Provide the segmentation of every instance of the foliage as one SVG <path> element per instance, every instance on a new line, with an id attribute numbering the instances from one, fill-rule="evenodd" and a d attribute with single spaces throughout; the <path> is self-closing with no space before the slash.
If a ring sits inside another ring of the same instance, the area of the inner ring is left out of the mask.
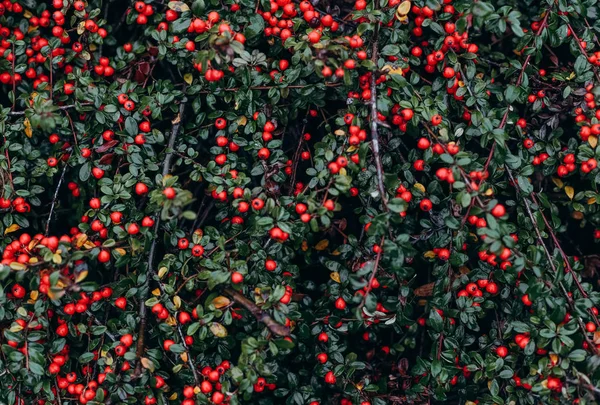
<path id="1" fill-rule="evenodd" d="M 0 157 L 0 329 L 0 404 L 317 404 L 365 405 L 439 403 L 484 404 L 593 403 L 600 393 L 597 246 L 600 235 L 599 111 L 594 100 L 600 93 L 600 24 L 597 0 L 422 0 L 342 1 L 160 0 L 5 0 L 0 3 L 1 152 Z"/>

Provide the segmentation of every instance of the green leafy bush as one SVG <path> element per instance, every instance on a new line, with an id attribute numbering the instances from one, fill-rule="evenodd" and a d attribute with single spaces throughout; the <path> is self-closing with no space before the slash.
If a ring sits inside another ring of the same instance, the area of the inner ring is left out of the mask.
<path id="1" fill-rule="evenodd" d="M 419 0 L 409 1 L 177 0 L 5 0 L 0 3 L 1 152 L 0 157 L 0 330 L 0 404 L 317 404 L 364 405 L 446 403 L 465 404 L 593 404 L 599 395 L 598 268 L 600 156 L 600 113 L 595 100 L 600 94 L 600 24 L 597 0 Z"/>

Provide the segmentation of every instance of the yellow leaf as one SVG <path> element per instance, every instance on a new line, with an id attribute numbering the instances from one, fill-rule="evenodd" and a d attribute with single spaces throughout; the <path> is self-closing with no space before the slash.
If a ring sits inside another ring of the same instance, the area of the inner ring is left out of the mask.
<path id="1" fill-rule="evenodd" d="M 190 10 L 189 6 L 182 1 L 171 1 L 168 3 L 168 7 L 173 10 L 179 12 L 183 12 L 188 11 Z"/>
<path id="2" fill-rule="evenodd" d="M 167 267 L 164 267 L 164 266 L 160 268 L 158 272 L 158 277 L 161 279 L 166 275 L 168 271 Z"/>
<path id="3" fill-rule="evenodd" d="M 591 136 L 588 138 L 588 142 L 592 148 L 594 148 L 596 147 L 598 142 L 598 138 L 595 136 Z"/>
<path id="4" fill-rule="evenodd" d="M 96 246 L 95 244 L 90 241 L 86 241 L 83 246 L 87 249 L 89 250 L 95 248 Z"/>
<path id="5" fill-rule="evenodd" d="M 403 1 L 398 7 L 396 11 L 396 13 L 402 16 L 407 16 L 411 8 L 411 2 L 407 0 L 405 1 Z"/>
<path id="6" fill-rule="evenodd" d="M 33 16 L 31 12 L 29 10 L 25 10 L 23 14 L 24 17 L 28 19 L 29 19 Z"/>
<path id="7" fill-rule="evenodd" d="M 26 137 L 31 138 L 32 136 L 32 129 L 31 124 L 28 118 L 25 118 L 24 123 Z"/>
<path id="8" fill-rule="evenodd" d="M 82 35 L 85 31 L 85 20 L 83 20 L 78 24 L 77 29 L 77 33 L 78 35 Z"/>
<path id="9" fill-rule="evenodd" d="M 404 25 L 408 24 L 409 21 L 407 16 L 402 16 L 397 13 L 396 12 L 396 17 L 399 22 Z"/>
<path id="10" fill-rule="evenodd" d="M 27 268 L 24 264 L 17 262 L 12 262 L 9 267 L 13 270 L 18 270 L 16 271 L 24 270 Z"/>
<path id="11" fill-rule="evenodd" d="M 568 187 L 565 187 L 565 192 L 570 199 L 572 200 L 574 196 L 574 188 L 570 186 L 566 186 Z"/>
<path id="12" fill-rule="evenodd" d="M 333 272 L 331 273 L 330 274 L 330 278 L 334 281 L 338 283 L 342 283 L 341 282 L 340 276 L 338 272 Z"/>
<path id="13" fill-rule="evenodd" d="M 141 360 L 141 363 L 144 368 L 149 370 L 152 372 L 156 371 L 155 370 L 154 364 L 152 361 L 145 357 L 143 357 L 139 360 Z"/>
<path id="14" fill-rule="evenodd" d="M 125 256 L 126 254 L 126 253 L 125 249 L 121 248 L 115 248 L 114 251 L 118 253 L 121 256 Z"/>
<path id="15" fill-rule="evenodd" d="M 15 324 L 11 326 L 10 331 L 14 333 L 15 333 L 19 332 L 23 330 L 23 328 L 22 326 L 18 324 Z"/>
<path id="16" fill-rule="evenodd" d="M 352 153 L 359 149 L 356 146 L 352 145 L 349 147 L 348 147 L 346 151 L 349 153 Z"/>
<path id="17" fill-rule="evenodd" d="M 340 175 L 345 176 L 347 173 L 346 169 L 344 168 L 340 168 L 339 173 Z"/>
<path id="18" fill-rule="evenodd" d="M 76 239 L 76 246 L 79 248 L 84 245 L 84 243 L 88 240 L 87 235 L 82 233 Z"/>
<path id="19" fill-rule="evenodd" d="M 322 251 L 326 249 L 329 245 L 329 241 L 325 239 L 320 241 L 316 244 L 315 249 L 318 251 Z"/>
<path id="20" fill-rule="evenodd" d="M 76 283 L 80 283 L 82 281 L 87 278 L 88 272 L 88 270 L 82 270 L 77 276 L 75 280 Z"/>
<path id="21" fill-rule="evenodd" d="M 188 357 L 187 352 L 183 352 L 185 353 L 181 353 L 180 357 L 183 362 L 186 363 L 188 361 Z"/>
<path id="22" fill-rule="evenodd" d="M 14 232 L 20 229 L 20 226 L 16 224 L 12 224 L 4 231 L 4 235 Z"/>
<path id="23" fill-rule="evenodd" d="M 345 135 L 345 131 L 344 131 L 340 129 L 339 129 L 335 131 L 334 130 L 334 134 L 337 136 L 343 136 Z"/>
<path id="24" fill-rule="evenodd" d="M 239 116 L 237 120 L 236 123 L 237 121 L 238 126 L 245 126 L 247 123 L 247 117 L 243 116 Z"/>
<path id="25" fill-rule="evenodd" d="M 38 290 L 32 290 L 30 293 L 30 299 L 33 301 L 37 301 L 39 294 Z"/>
<path id="26" fill-rule="evenodd" d="M 62 258 L 60 254 L 55 253 L 52 257 L 52 261 L 56 264 L 61 264 L 62 262 Z"/>
<path id="27" fill-rule="evenodd" d="M 160 289 L 157 288 L 152 291 L 152 295 L 156 296 L 160 296 L 161 294 L 161 293 Z"/>
<path id="28" fill-rule="evenodd" d="M 383 72 L 385 72 L 390 75 L 396 74 L 400 75 L 404 75 L 403 74 L 402 68 L 398 67 L 394 67 L 393 65 L 387 64 L 382 69 Z"/>
<path id="29" fill-rule="evenodd" d="M 47 294 L 50 299 L 53 300 L 59 300 L 63 295 L 64 297 L 65 293 L 64 289 L 54 287 L 50 289 Z"/>
<path id="30" fill-rule="evenodd" d="M 184 81 L 189 85 L 191 85 L 193 81 L 193 77 L 192 74 L 188 73 L 187 72 L 184 76 Z"/>
<path id="31" fill-rule="evenodd" d="M 563 188 L 564 184 L 559 178 L 553 177 L 552 176 L 552 180 L 555 185 L 560 188 Z"/>
<path id="32" fill-rule="evenodd" d="M 200 387 L 199 386 L 195 386 L 194 388 L 194 392 L 195 394 L 199 394 L 201 391 Z"/>
<path id="33" fill-rule="evenodd" d="M 181 305 L 182 302 L 180 297 L 176 295 L 176 296 L 173 297 L 173 302 L 175 306 L 176 309 L 178 309 L 182 306 Z"/>
<path id="34" fill-rule="evenodd" d="M 173 401 L 177 399 L 178 397 L 178 396 L 177 392 L 173 392 L 173 393 L 168 399 L 171 401 Z"/>
<path id="35" fill-rule="evenodd" d="M 415 183 L 414 186 L 414 188 L 418 190 L 422 193 L 425 193 L 426 191 L 425 187 L 420 183 Z"/>
<path id="36" fill-rule="evenodd" d="M 214 298 L 212 302 L 212 306 L 213 304 L 215 308 L 220 309 L 225 307 L 229 305 L 231 302 L 227 297 L 221 296 L 217 296 L 219 297 Z"/>
<path id="37" fill-rule="evenodd" d="M 172 121 L 173 126 L 174 124 L 178 124 L 181 120 L 181 118 L 180 114 L 177 114 L 177 115 Z"/>
<path id="38" fill-rule="evenodd" d="M 436 255 L 434 251 L 430 250 L 430 251 L 425 252 L 424 257 L 427 258 L 431 259 L 436 257 Z"/>
<path id="39" fill-rule="evenodd" d="M 219 323 L 215 322 L 211 323 L 210 328 L 211 331 L 216 337 L 223 338 L 227 336 L 227 330 L 224 326 Z"/>
<path id="40" fill-rule="evenodd" d="M 165 323 L 170 326 L 175 326 L 177 323 L 176 319 L 171 315 L 167 318 L 167 319 Z"/>

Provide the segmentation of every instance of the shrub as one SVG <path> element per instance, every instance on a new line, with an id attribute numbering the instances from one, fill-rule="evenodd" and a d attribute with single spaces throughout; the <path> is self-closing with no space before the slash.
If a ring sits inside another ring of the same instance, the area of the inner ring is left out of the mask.
<path id="1" fill-rule="evenodd" d="M 597 240 L 600 236 L 598 146 L 600 112 L 594 100 L 600 95 L 599 9 L 596 0 L 498 1 L 442 0 L 325 1 L 5 0 L 0 3 L 0 81 L 2 85 L 0 177 L 1 308 L 0 402 L 10 404 L 317 404 L 365 405 L 437 403 L 485 404 L 592 403 L 599 394 Z"/>

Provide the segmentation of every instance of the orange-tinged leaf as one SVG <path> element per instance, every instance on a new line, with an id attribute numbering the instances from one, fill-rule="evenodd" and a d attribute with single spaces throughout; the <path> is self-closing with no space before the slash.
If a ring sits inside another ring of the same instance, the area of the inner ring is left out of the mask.
<path id="1" fill-rule="evenodd" d="M 157 288 L 152 291 L 152 295 L 156 296 L 160 296 L 161 294 L 161 293 L 160 289 Z"/>
<path id="2" fill-rule="evenodd" d="M 572 200 L 574 196 L 574 188 L 570 186 L 566 186 L 568 187 L 565 187 L 565 192 L 570 199 Z"/>
<path id="3" fill-rule="evenodd" d="M 30 138 L 32 137 L 32 129 L 31 124 L 28 118 L 25 118 L 24 123 L 25 130 L 24 130 L 27 137 Z"/>
<path id="4" fill-rule="evenodd" d="M 322 251 L 326 249 L 329 245 L 329 241 L 325 239 L 320 241 L 319 241 L 315 247 L 316 250 L 318 251 Z"/>
<path id="5" fill-rule="evenodd" d="M 175 326 L 177 323 L 176 318 L 171 315 L 166 319 L 165 323 L 170 326 Z"/>
<path id="6" fill-rule="evenodd" d="M 215 308 L 220 309 L 225 307 L 229 305 L 231 302 L 227 297 L 221 296 L 217 296 L 219 297 L 214 298 L 211 304 L 215 306 Z"/>
<path id="7" fill-rule="evenodd" d="M 143 357 L 139 360 L 141 360 L 141 363 L 144 368 L 149 370 L 152 372 L 156 371 L 155 370 L 154 364 L 152 361 L 145 357 Z"/>
<path id="8" fill-rule="evenodd" d="M 177 392 L 173 392 L 173 393 L 168 399 L 171 401 L 173 401 L 177 399 L 178 397 L 178 396 Z"/>
<path id="9" fill-rule="evenodd" d="M 76 283 L 80 283 L 82 281 L 87 278 L 88 272 L 88 270 L 84 270 L 80 272 L 79 273 L 75 280 Z"/>
<path id="10" fill-rule="evenodd" d="M 342 283 L 341 282 L 340 276 L 338 272 L 333 272 L 331 273 L 330 274 L 330 278 L 334 281 L 338 283 Z"/>
<path id="11" fill-rule="evenodd" d="M 436 257 L 436 255 L 434 251 L 430 250 L 430 251 L 425 252 L 424 257 L 427 258 L 431 259 Z"/>
<path id="12" fill-rule="evenodd" d="M 16 231 L 20 229 L 20 226 L 17 224 L 13 224 L 11 225 L 5 229 L 4 234 L 5 235 L 9 233 L 15 232 Z"/>
<path id="13" fill-rule="evenodd" d="M 38 290 L 32 290 L 30 293 L 30 299 L 35 302 L 38 299 L 39 295 L 39 294 Z"/>
<path id="14" fill-rule="evenodd" d="M 563 181 L 561 179 L 554 177 L 552 177 L 552 180 L 554 184 L 558 187 L 562 189 L 564 185 Z"/>
<path id="15" fill-rule="evenodd" d="M 211 323 L 210 328 L 211 331 L 216 337 L 223 338 L 227 336 L 227 330 L 224 326 L 219 323 L 215 322 Z"/>
<path id="16" fill-rule="evenodd" d="M 188 356 L 187 352 L 183 352 L 185 353 L 181 353 L 180 356 L 181 359 L 185 364 L 188 360 Z"/>
<path id="17" fill-rule="evenodd" d="M 588 142 L 592 148 L 596 148 L 598 141 L 598 137 L 596 136 L 591 136 L 588 138 Z"/>
<path id="18" fill-rule="evenodd" d="M 413 187 L 421 192 L 421 193 L 425 193 L 426 190 L 423 184 L 419 183 L 415 183 Z"/>
<path id="19" fill-rule="evenodd" d="M 592 197 L 587 200 L 588 205 L 592 205 L 592 204 L 596 203 L 596 198 L 594 197 Z"/>
<path id="20" fill-rule="evenodd" d="M 88 239 L 87 235 L 83 233 L 76 237 L 76 245 L 78 248 L 82 247 L 87 240 Z"/>
<path id="21" fill-rule="evenodd" d="M 117 248 L 113 250 L 118 253 L 121 256 L 125 256 L 126 254 L 126 253 L 125 249 L 121 248 Z"/>

